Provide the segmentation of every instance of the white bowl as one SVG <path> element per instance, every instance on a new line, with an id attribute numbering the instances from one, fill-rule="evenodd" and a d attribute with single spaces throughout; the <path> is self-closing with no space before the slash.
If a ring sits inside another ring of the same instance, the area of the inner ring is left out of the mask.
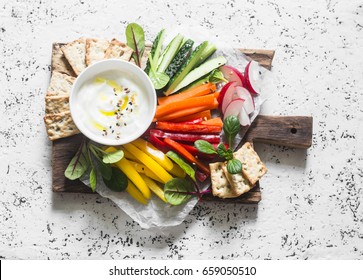
<path id="1" fill-rule="evenodd" d="M 110 59 L 98 62 L 90 66 L 86 69 L 78 76 L 73 85 L 70 96 L 70 111 L 74 122 L 77 127 L 86 137 L 99 144 L 114 146 L 125 144 L 131 142 L 141 136 L 148 128 L 152 122 L 155 114 L 157 101 L 156 93 L 153 85 L 147 74 L 142 69 L 131 63 L 116 59 Z M 145 98 L 140 99 L 140 103 L 145 101 L 146 107 L 145 113 L 139 116 L 135 121 L 138 125 L 129 134 L 121 134 L 119 139 L 113 139 L 98 135 L 86 126 L 84 122 L 80 120 L 80 113 L 77 95 L 79 94 L 81 88 L 84 83 L 99 76 L 105 72 L 113 71 L 124 72 L 127 77 L 131 76 L 134 81 L 145 91 L 143 93 Z"/>

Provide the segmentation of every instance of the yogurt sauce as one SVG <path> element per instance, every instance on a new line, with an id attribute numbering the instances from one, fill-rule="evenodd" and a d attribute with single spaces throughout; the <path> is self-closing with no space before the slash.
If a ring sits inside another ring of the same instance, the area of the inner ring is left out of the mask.
<path id="1" fill-rule="evenodd" d="M 147 111 L 146 97 L 145 89 L 140 85 L 132 74 L 114 70 L 104 72 L 95 77 L 85 81 L 81 86 L 76 97 L 76 107 L 74 111 L 78 114 L 78 119 L 82 122 L 86 129 L 95 134 L 110 139 L 121 139 L 124 134 L 128 136 L 138 129 L 142 124 L 142 117 Z"/>

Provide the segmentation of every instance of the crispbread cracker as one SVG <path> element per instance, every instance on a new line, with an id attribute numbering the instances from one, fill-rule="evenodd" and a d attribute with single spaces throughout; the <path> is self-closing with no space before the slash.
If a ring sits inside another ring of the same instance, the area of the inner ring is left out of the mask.
<path id="1" fill-rule="evenodd" d="M 260 159 L 256 152 L 254 150 L 252 146 L 249 142 L 246 142 L 239 150 L 234 153 L 235 158 L 240 160 L 242 163 L 242 172 L 245 178 L 247 178 L 251 185 L 255 185 L 255 184 L 267 171 L 267 169 Z"/>
<path id="2" fill-rule="evenodd" d="M 48 89 L 47 96 L 69 96 L 73 84 L 75 80 L 75 78 L 68 75 L 53 71 L 52 74 L 50 82 Z"/>
<path id="3" fill-rule="evenodd" d="M 223 171 L 223 167 L 224 163 L 222 162 L 218 162 L 214 163 L 210 163 L 209 165 L 211 172 L 212 191 L 213 195 L 222 198 L 231 198 L 236 197 L 236 195 L 231 188 L 225 175 Z"/>
<path id="4" fill-rule="evenodd" d="M 52 52 L 52 64 L 51 62 L 52 71 L 54 71 L 69 75 L 74 77 L 76 76 L 71 66 L 68 62 L 63 53 L 60 47 L 66 44 L 58 43 L 53 43 Z"/>
<path id="5" fill-rule="evenodd" d="M 56 114 L 71 110 L 70 109 L 69 106 L 69 97 L 67 96 L 46 96 L 45 100 L 46 106 L 45 105 L 46 110 L 46 114 Z"/>
<path id="6" fill-rule="evenodd" d="M 242 173 L 233 174 L 229 173 L 227 169 L 226 164 L 225 163 L 222 167 L 225 175 L 231 187 L 232 192 L 237 196 L 235 197 L 237 197 L 247 192 L 253 188 L 253 187 L 246 178 L 245 179 Z"/>
<path id="7" fill-rule="evenodd" d="M 129 61 L 132 55 L 133 51 L 133 50 L 124 43 L 119 41 L 115 39 L 112 39 L 107 50 L 106 49 L 105 58 L 108 59 L 114 58 L 117 59 L 121 59 L 127 61 Z"/>
<path id="8" fill-rule="evenodd" d="M 141 69 L 144 69 L 146 66 L 148 60 L 148 56 L 151 51 L 152 45 L 150 44 L 145 44 L 145 47 L 143 55 L 141 59 Z M 134 64 L 136 64 L 135 60 L 133 59 L 135 58 L 131 58 L 130 61 L 131 62 Z"/>
<path id="9" fill-rule="evenodd" d="M 50 140 L 52 141 L 61 138 L 69 137 L 70 136 L 80 133 L 80 132 L 75 125 L 71 117 L 71 115 L 69 111 L 67 111 L 62 113 L 56 114 L 49 114 L 44 117 L 44 119 L 46 126 L 48 135 Z"/>
<path id="10" fill-rule="evenodd" d="M 86 65 L 88 66 L 98 61 L 105 59 L 105 54 L 110 44 L 108 40 L 102 39 L 86 39 L 86 55 L 85 57 L 86 61 Z"/>
<path id="11" fill-rule="evenodd" d="M 78 75 L 87 67 L 86 64 L 85 60 L 86 52 L 86 40 L 83 38 L 79 38 L 81 39 L 76 40 L 61 47 L 62 50 L 65 56 L 75 73 Z"/>

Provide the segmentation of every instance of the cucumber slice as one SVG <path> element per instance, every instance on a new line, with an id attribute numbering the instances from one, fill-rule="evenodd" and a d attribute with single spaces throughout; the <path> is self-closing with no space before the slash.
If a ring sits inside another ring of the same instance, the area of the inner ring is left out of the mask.
<path id="1" fill-rule="evenodd" d="M 208 43 L 209 42 L 205 41 L 196 48 L 193 52 L 189 58 L 182 66 L 179 71 L 172 79 L 169 83 L 168 89 L 163 93 L 167 96 L 175 92 L 175 89 L 178 85 L 185 77 L 194 67 L 198 62 L 200 60 L 201 56 L 208 44 Z"/>
<path id="2" fill-rule="evenodd" d="M 184 38 L 181 34 L 178 34 L 169 44 L 164 52 L 163 51 L 162 59 L 157 69 L 158 72 L 163 72 L 166 70 L 170 63 L 177 53 Z"/>
<path id="3" fill-rule="evenodd" d="M 187 90 L 202 84 L 206 84 L 210 82 L 209 81 L 210 74 L 208 74 L 202 77 L 190 84 L 185 88 Z"/>
<path id="4" fill-rule="evenodd" d="M 170 78 L 174 78 L 173 77 L 191 54 L 194 41 L 193 41 L 189 39 L 185 41 L 185 42 L 181 47 L 180 49 L 169 65 L 165 72 Z"/>
<path id="5" fill-rule="evenodd" d="M 162 29 L 157 35 L 153 43 L 152 48 L 150 53 L 153 59 L 157 49 L 158 49 L 159 54 L 160 52 L 161 48 L 164 38 L 165 29 Z M 144 71 L 148 74 L 150 70 L 150 61 L 148 60 L 145 68 Z"/>
<path id="6" fill-rule="evenodd" d="M 196 65 L 194 66 L 197 67 L 200 65 L 208 58 L 217 50 L 217 47 L 213 44 L 208 43 L 208 45 L 202 54 L 201 58 L 200 59 Z"/>
<path id="7" fill-rule="evenodd" d="M 173 92 L 175 92 L 187 86 L 198 79 L 209 73 L 215 69 L 223 65 L 227 62 L 225 58 L 223 56 L 219 56 L 219 57 L 214 58 L 207 61 L 187 74 L 183 80 L 176 86 Z"/>

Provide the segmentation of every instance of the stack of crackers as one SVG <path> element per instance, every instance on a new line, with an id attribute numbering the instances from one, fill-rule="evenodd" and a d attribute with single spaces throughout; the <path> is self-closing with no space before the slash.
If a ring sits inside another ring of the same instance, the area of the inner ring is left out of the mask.
<path id="1" fill-rule="evenodd" d="M 54 43 L 52 51 L 52 61 L 51 65 L 52 73 L 50 83 L 45 98 L 46 110 L 44 119 L 48 135 L 50 140 L 54 140 L 74 135 L 80 133 L 72 120 L 69 107 L 69 96 L 74 82 L 76 78 L 82 71 L 95 62 L 106 59 L 119 59 L 135 63 L 132 57 L 133 50 L 125 44 L 115 39 L 110 41 L 103 39 L 91 39 L 81 38 L 70 43 Z M 144 53 L 141 62 L 141 67 L 144 68 L 146 64 L 148 55 L 151 49 L 151 45 L 146 45 Z"/>
<path id="2" fill-rule="evenodd" d="M 250 143 L 246 142 L 239 150 L 234 153 L 234 157 L 242 162 L 242 173 L 232 174 L 227 171 L 226 162 L 218 162 L 209 164 L 211 172 L 212 189 L 213 195 L 222 198 L 232 198 L 237 197 L 251 190 L 267 171 L 267 169 L 260 159 Z"/>

